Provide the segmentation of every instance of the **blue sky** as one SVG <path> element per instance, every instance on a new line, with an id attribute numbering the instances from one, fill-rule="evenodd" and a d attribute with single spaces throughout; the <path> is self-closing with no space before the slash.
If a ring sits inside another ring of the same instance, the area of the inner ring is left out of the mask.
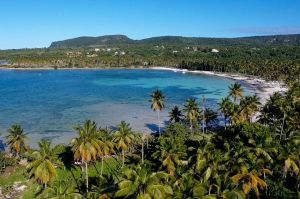
<path id="1" fill-rule="evenodd" d="M 138 39 L 155 36 L 168 35 L 194 36 L 207 37 L 234 37 L 256 35 L 285 34 L 300 33 L 300 0 L 4 0 L 0 2 L 0 49 L 19 48 L 48 47 L 52 41 L 61 40 L 74 37 L 83 36 L 96 36 L 110 34 L 124 34 L 134 39 Z"/>

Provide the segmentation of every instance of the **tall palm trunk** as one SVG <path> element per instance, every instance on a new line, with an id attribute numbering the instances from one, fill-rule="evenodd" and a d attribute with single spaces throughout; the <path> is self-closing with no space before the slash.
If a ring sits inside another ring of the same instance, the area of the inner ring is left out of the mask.
<path id="1" fill-rule="evenodd" d="M 205 132 L 205 126 L 204 128 L 205 122 L 205 99 L 203 96 L 202 108 L 203 116 L 202 127 L 203 135 Z"/>
<path id="2" fill-rule="evenodd" d="M 88 192 L 89 185 L 88 178 L 88 164 L 89 163 L 85 162 L 85 170 L 86 184 L 86 192 Z"/>
<path id="3" fill-rule="evenodd" d="M 212 185 L 209 186 L 209 191 L 208 195 L 212 195 L 211 194 Z"/>
<path id="4" fill-rule="evenodd" d="M 144 140 L 142 138 L 142 164 L 144 164 Z"/>
<path id="5" fill-rule="evenodd" d="M 103 173 L 104 159 L 103 161 L 104 157 L 102 155 L 101 158 L 101 169 L 100 173 L 101 177 Z"/>
<path id="6" fill-rule="evenodd" d="M 124 167 L 125 161 L 125 152 L 123 148 L 122 150 L 122 169 Z"/>
<path id="7" fill-rule="evenodd" d="M 159 137 L 161 135 L 160 128 L 160 111 L 158 109 L 157 113 L 158 119 L 158 125 Z"/>
<path id="8" fill-rule="evenodd" d="M 193 130 L 193 126 L 191 118 L 190 120 L 190 128 L 192 132 Z"/>
<path id="9" fill-rule="evenodd" d="M 149 135 L 147 135 L 147 139 L 146 137 L 147 140 L 147 144 L 146 142 L 147 148 L 148 150 L 149 148 Z"/>
<path id="10" fill-rule="evenodd" d="M 283 121 L 281 126 L 280 139 L 281 141 L 283 132 L 285 120 L 286 118 L 286 114 L 284 113 Z"/>
<path id="11" fill-rule="evenodd" d="M 224 123 L 225 131 L 227 126 L 226 123 L 227 117 L 224 115 Z"/>

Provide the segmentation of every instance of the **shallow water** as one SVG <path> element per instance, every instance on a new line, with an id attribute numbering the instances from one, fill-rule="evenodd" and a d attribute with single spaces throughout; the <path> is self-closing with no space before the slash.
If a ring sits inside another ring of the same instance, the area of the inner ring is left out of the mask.
<path id="1" fill-rule="evenodd" d="M 85 119 L 90 119 L 94 120 L 103 127 L 114 127 L 123 120 L 129 122 L 134 129 L 140 131 L 156 131 L 157 127 L 156 122 L 157 121 L 156 114 L 151 110 L 149 101 L 151 92 L 156 89 L 161 89 L 166 96 L 166 108 L 162 113 L 162 120 L 167 121 L 168 111 L 175 105 L 182 106 L 187 98 L 192 97 L 198 98 L 200 103 L 203 94 L 207 100 L 207 105 L 215 109 L 217 101 L 221 98 L 227 95 L 228 87 L 234 80 L 211 76 L 168 71 L 152 70 L 139 70 L 114 69 L 111 70 L 0 70 L 0 132 L 4 132 L 14 123 L 21 124 L 25 131 L 29 136 L 29 141 L 32 146 L 41 138 L 47 138 L 51 139 L 56 143 L 68 143 L 70 138 L 74 136 L 73 126 L 82 123 Z"/>

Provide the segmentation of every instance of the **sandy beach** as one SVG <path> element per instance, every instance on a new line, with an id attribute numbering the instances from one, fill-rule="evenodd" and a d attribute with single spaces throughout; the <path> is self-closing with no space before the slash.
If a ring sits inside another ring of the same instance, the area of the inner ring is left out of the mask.
<path id="1" fill-rule="evenodd" d="M 184 69 L 180 69 L 168 67 L 152 67 L 149 69 L 158 70 L 168 70 L 176 72 L 189 73 L 200 74 L 216 76 L 225 78 L 229 78 L 235 80 L 239 82 L 247 85 L 255 90 L 255 94 L 259 97 L 262 104 L 265 104 L 266 102 L 269 98 L 271 96 L 276 92 L 284 92 L 288 89 L 287 88 L 282 82 L 276 81 L 266 81 L 260 78 L 256 77 L 254 78 L 235 74 L 223 73 L 207 71 L 195 71 Z"/>

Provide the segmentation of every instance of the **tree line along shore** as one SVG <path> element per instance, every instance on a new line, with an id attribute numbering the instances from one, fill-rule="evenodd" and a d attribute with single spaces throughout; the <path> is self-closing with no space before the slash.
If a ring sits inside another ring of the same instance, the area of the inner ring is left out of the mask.
<path id="1" fill-rule="evenodd" d="M 241 46 L 204 46 L 182 45 L 163 45 L 123 45 L 77 48 L 56 48 L 34 49 L 6 50 L 0 51 L 0 60 L 6 61 L 0 67 L 23 68 L 52 68 L 56 69 L 63 68 L 94 68 L 117 67 L 149 67 L 158 66 L 173 67 L 183 69 L 218 72 L 225 73 L 232 73 L 245 75 L 258 76 L 266 80 L 299 81 L 300 71 L 300 49 L 298 45 L 285 45 Z"/>
<path id="2" fill-rule="evenodd" d="M 176 106 L 169 113 L 170 122 L 164 129 L 160 129 L 160 112 L 167 102 L 163 93 L 159 90 L 154 91 L 150 96 L 149 106 L 157 115 L 157 134 L 149 134 L 134 131 L 129 124 L 124 121 L 119 124 L 115 130 L 99 127 L 95 122 L 88 120 L 82 124 L 74 127 L 77 135 L 69 144 L 53 146 L 49 140 L 40 140 L 38 149 L 32 149 L 25 144 L 27 135 L 20 125 L 14 125 L 9 129 L 5 138 L 8 150 L 0 153 L 1 172 L 0 181 L 0 197 L 9 198 L 13 197 L 32 198 L 161 198 L 225 198 L 229 199 L 240 198 L 300 198 L 300 172 L 300 85 L 296 82 L 290 83 L 288 90 L 284 93 L 275 92 L 265 104 L 261 104 L 257 96 L 245 96 L 241 84 L 235 83 L 229 87 L 228 96 L 222 99 L 218 104 L 218 113 L 205 106 L 205 98 L 198 100 L 191 98 L 187 100 L 182 110 Z M 223 125 L 214 125 L 220 112 L 222 116 Z M 253 116 L 257 116 L 257 120 L 253 120 Z"/>

